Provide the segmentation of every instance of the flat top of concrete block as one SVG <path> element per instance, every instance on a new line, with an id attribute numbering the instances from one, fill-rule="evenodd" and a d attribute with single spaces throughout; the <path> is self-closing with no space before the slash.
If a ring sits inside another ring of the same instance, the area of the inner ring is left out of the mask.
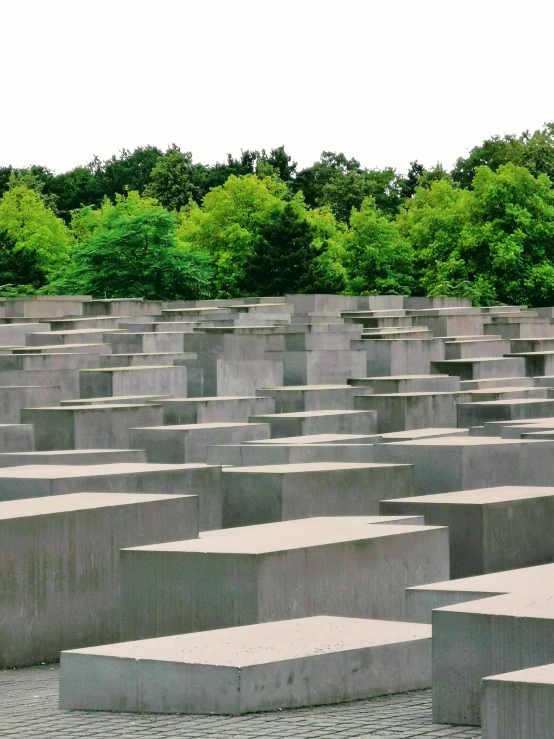
<path id="1" fill-rule="evenodd" d="M 491 676 L 486 677 L 482 680 L 489 681 L 501 681 L 517 683 L 544 685 L 554 685 L 554 664 L 549 664 Z"/>
<path id="2" fill-rule="evenodd" d="M 534 405 L 544 403 L 554 403 L 554 398 L 514 398 L 510 399 L 504 399 L 492 401 L 479 401 L 475 403 L 467 404 L 472 407 L 475 406 L 491 406 L 495 407 L 499 406 L 516 405 Z M 367 397 L 373 397 L 372 395 Z"/>
<path id="3" fill-rule="evenodd" d="M 391 399 L 404 397 L 408 398 L 426 396 L 430 397 L 441 396 L 455 396 L 460 395 L 460 390 L 455 390 L 451 391 L 433 390 L 430 389 L 425 391 L 419 391 L 396 393 L 376 393 L 371 395 L 363 396 L 369 399 L 376 398 L 391 398 Z"/>
<path id="4" fill-rule="evenodd" d="M 173 365 L 146 365 L 144 366 L 141 365 L 137 366 L 133 366 L 101 368 L 81 369 L 78 371 L 85 373 L 85 372 L 118 373 L 148 371 L 158 369 L 171 369 L 173 370 L 181 368 Z"/>
<path id="5" fill-rule="evenodd" d="M 148 404 L 115 404 L 100 404 L 64 406 L 37 407 L 21 409 L 23 410 L 38 411 L 55 411 L 59 412 L 76 411 L 90 413 L 88 412 L 96 411 L 105 413 L 117 409 L 124 409 L 128 410 L 138 408 L 150 408 L 163 407 L 160 405 L 156 405 L 152 403 Z"/>
<path id="6" fill-rule="evenodd" d="M 536 619 L 554 619 L 554 592 L 543 592 L 535 588 L 523 588 L 515 592 L 443 607 L 437 610 L 513 617 L 520 618 L 524 617 Z"/>
<path id="7" fill-rule="evenodd" d="M 287 445 L 300 444 L 304 445 L 311 444 L 328 443 L 337 441 L 360 440 L 374 439 L 377 440 L 381 438 L 381 435 L 363 435 L 341 434 L 313 434 L 315 435 L 296 436 L 259 440 L 250 440 L 245 442 L 245 444 L 252 445 Z"/>
<path id="8" fill-rule="evenodd" d="M 49 497 L 29 498 L 4 502 L 0 502 L 0 521 L 9 519 L 33 517 L 88 509 L 126 505 L 178 498 L 192 498 L 197 496 L 188 495 L 141 494 L 125 493 L 89 493 L 83 492 Z"/>
<path id="9" fill-rule="evenodd" d="M 411 587 L 406 590 L 413 591 L 445 591 L 474 593 L 489 593 L 493 595 L 499 595 L 524 590 L 537 589 L 544 590 L 545 583 L 552 582 L 554 575 L 554 564 L 546 564 L 470 577 Z"/>
<path id="10" fill-rule="evenodd" d="M 224 428 L 250 428 L 254 429 L 267 425 L 263 423 L 250 423 L 216 422 L 209 422 L 211 423 L 187 424 L 182 424 L 147 427 L 142 427 L 135 429 L 131 429 L 134 431 L 150 430 L 163 431 L 189 431 L 213 429 Z"/>
<path id="11" fill-rule="evenodd" d="M 17 428 L 27 427 L 27 428 L 33 424 L 17 424 L 15 423 L 11 424 L 7 424 L 3 423 L 5 424 L 0 424 L 0 429 Z"/>
<path id="12" fill-rule="evenodd" d="M 26 465 L 0 468 L 0 478 L 5 479 L 15 478 L 44 479 L 58 479 L 76 477 L 84 477 L 100 475 L 135 474 L 142 474 L 150 472 L 173 471 L 201 468 L 210 466 L 203 463 L 176 464 L 136 463 L 120 463 L 92 465 Z"/>
<path id="13" fill-rule="evenodd" d="M 318 472 L 325 473 L 355 469 L 368 469 L 390 467 L 409 466 L 411 465 L 403 465 L 383 463 L 337 462 L 311 462 L 305 463 L 266 465 L 238 467 L 222 470 L 226 474 L 240 474 L 244 473 L 261 474 L 287 474 L 310 473 Z"/>
<path id="14" fill-rule="evenodd" d="M 476 489 L 398 499 L 391 500 L 386 502 L 393 503 L 440 504 L 483 505 L 520 500 L 554 496 L 554 487 L 514 486 L 503 486 L 499 487 Z"/>
<path id="15" fill-rule="evenodd" d="M 244 400 L 260 400 L 260 396 L 220 396 L 198 397 L 187 397 L 183 398 L 167 396 L 169 403 L 175 402 L 182 403 L 198 403 L 219 401 L 223 402 L 227 401 Z"/>
<path id="16" fill-rule="evenodd" d="M 266 390 L 284 392 L 312 391 L 323 390 L 321 391 L 330 390 L 342 390 L 346 389 L 348 390 L 352 389 L 350 385 L 346 384 L 319 384 L 316 385 L 281 386 L 265 387 L 260 389 L 260 393 Z"/>
<path id="17" fill-rule="evenodd" d="M 359 380 L 386 381 L 390 381 L 420 379 L 435 379 L 451 377 L 449 375 L 441 374 L 432 374 L 427 375 L 424 374 L 420 375 L 413 375 L 379 376 L 359 378 L 350 378 L 353 380 Z"/>
<path id="18" fill-rule="evenodd" d="M 431 638 L 431 626 L 411 623 L 325 616 L 316 616 L 300 619 L 294 619 L 186 634 L 72 650 L 70 653 L 117 657 L 125 659 L 157 661 L 191 664 L 205 664 L 238 668 L 312 656 Z"/>
<path id="19" fill-rule="evenodd" d="M 97 347 L 109 346 L 109 344 L 101 343 L 90 343 L 68 343 L 61 345 L 48 344 L 12 347 L 15 351 L 16 348 L 20 354 L 22 349 L 31 353 L 43 350 L 47 350 L 52 353 L 59 351 L 63 348 L 64 350 L 71 348 L 90 348 L 91 350 Z M 41 332 L 41 335 L 48 336 L 56 332 Z"/>
<path id="20" fill-rule="evenodd" d="M 386 445 L 389 446 L 440 446 L 444 447 L 451 446 L 467 447 L 480 446 L 487 446 L 507 444 L 538 443 L 549 443 L 545 441 L 522 439 L 505 439 L 500 437 L 472 436 L 459 436 L 437 437 L 422 439 L 416 439 L 408 441 L 396 442 Z"/>
<path id="21" fill-rule="evenodd" d="M 59 336 L 82 334 L 124 333 L 123 329 L 118 329 L 114 328 L 108 329 L 106 327 L 98 328 L 90 328 L 82 327 L 82 328 L 67 330 L 69 329 L 59 330 L 60 331 L 40 332 L 43 333 L 47 333 L 48 335 Z"/>
<path id="22" fill-rule="evenodd" d="M 342 516 L 338 522 L 332 518 L 319 518 L 280 522 L 270 524 L 254 525 L 224 530 L 220 533 L 206 536 L 202 534 L 200 539 L 170 542 L 127 548 L 133 551 L 185 552 L 224 554 L 232 553 L 253 555 L 306 548 L 343 542 L 357 541 L 392 536 L 400 536 L 447 528 L 434 526 L 383 524 L 374 525 L 376 517 L 361 517 L 352 523 Z"/>
<path id="23" fill-rule="evenodd" d="M 89 449 L 67 450 L 32 451 L 10 452 L 0 452 L 0 457 L 17 457 L 21 456 L 38 457 L 42 456 L 46 457 L 51 456 L 69 456 L 76 455 L 80 456 L 90 454 L 94 455 L 99 454 L 104 454 L 115 455 L 123 453 L 134 452 L 140 451 L 142 450 L 130 449 L 111 449 Z"/>
<path id="24" fill-rule="evenodd" d="M 270 419 L 289 418 L 293 419 L 296 418 L 307 418 L 331 416 L 358 415 L 368 413 L 374 413 L 374 411 L 356 410 L 319 410 L 317 411 L 310 411 L 275 414 L 263 414 L 250 416 L 252 418 L 261 419 L 266 418 Z"/>
<path id="25" fill-rule="evenodd" d="M 382 438 L 388 440 L 392 439 L 400 441 L 405 440 L 417 440 L 419 437 L 423 439 L 438 436 L 438 437 L 451 435 L 455 436 L 460 435 L 464 436 L 469 434 L 469 428 L 449 428 L 431 428 L 417 429 L 404 431 L 390 432 L 382 434 Z"/>
<path id="26" fill-rule="evenodd" d="M 71 403 L 78 405 L 87 404 L 94 405 L 101 402 L 108 401 L 113 401 L 113 405 L 124 405 L 118 402 L 118 400 L 147 400 L 152 399 L 158 401 L 164 401 L 172 399 L 172 396 L 168 395 L 132 395 L 126 396 L 109 396 L 89 398 L 71 399 L 63 402 L 68 403 L 62 408 L 73 407 Z M 144 405 L 141 402 L 140 405 Z"/>
<path id="27" fill-rule="evenodd" d="M 438 360 L 433 360 L 433 362 L 437 364 L 441 364 L 445 363 L 454 365 L 487 362 L 494 362 L 503 360 L 507 358 L 503 356 L 498 356 L 494 357 L 477 357 L 473 358 L 453 359 L 448 360 L 444 359 Z"/>

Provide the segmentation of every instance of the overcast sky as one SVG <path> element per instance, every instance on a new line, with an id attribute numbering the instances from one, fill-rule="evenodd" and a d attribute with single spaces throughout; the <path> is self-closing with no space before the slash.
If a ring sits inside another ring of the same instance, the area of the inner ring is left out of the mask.
<path id="1" fill-rule="evenodd" d="M 0 0 L 0 166 L 42 164 L 57 172 L 140 145 L 153 144 L 164 148 L 173 142 L 193 153 L 195 160 L 210 164 L 242 149 L 269 149 L 283 144 L 302 167 L 311 164 L 323 150 L 341 151 L 370 167 L 392 166 L 403 172 L 414 158 L 429 166 L 440 160 L 447 168 L 487 136 L 533 129 L 554 118 L 552 43 L 554 4 L 548 0 L 519 2 L 508 0 L 165 0 L 69 0 Z"/>

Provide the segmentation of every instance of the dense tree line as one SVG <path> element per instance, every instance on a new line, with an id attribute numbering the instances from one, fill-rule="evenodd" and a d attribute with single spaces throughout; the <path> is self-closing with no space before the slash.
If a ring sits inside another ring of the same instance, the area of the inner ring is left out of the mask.
<path id="1" fill-rule="evenodd" d="M 91 294 L 96 297 L 138 296 L 167 299 L 317 292 L 363 294 L 461 295 L 481 304 L 501 303 L 554 304 L 554 131 L 553 122 L 532 133 L 487 139 L 447 171 L 439 164 L 428 170 L 414 160 L 405 176 L 392 169 L 370 170 L 341 153 L 324 152 L 314 165 L 300 170 L 283 146 L 269 151 L 249 151 L 210 166 L 194 162 L 192 154 L 173 146 L 164 152 L 148 145 L 56 175 L 39 164 L 23 170 L 0 166 L 0 296 L 42 293 Z"/>

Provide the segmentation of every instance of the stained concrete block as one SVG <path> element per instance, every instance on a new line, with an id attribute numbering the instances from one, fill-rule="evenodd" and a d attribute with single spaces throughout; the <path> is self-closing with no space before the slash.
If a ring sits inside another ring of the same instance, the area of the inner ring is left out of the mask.
<path id="1" fill-rule="evenodd" d="M 472 339 L 445 341 L 445 360 L 470 358 L 491 357 L 499 357 L 510 352 L 510 341 L 506 340 L 490 338 Z"/>
<path id="2" fill-rule="evenodd" d="M 448 526 L 450 534 L 450 574 L 452 578 L 460 578 L 547 563 L 554 562 L 554 541 L 551 535 L 551 523 L 554 517 L 554 487 L 504 486 L 500 487 L 385 501 L 380 501 L 379 512 L 384 515 L 405 514 L 423 515 L 427 524 Z"/>
<path id="3" fill-rule="evenodd" d="M 362 410 L 352 411 L 330 410 L 326 411 L 314 411 L 291 413 L 255 415 L 250 417 L 252 423 L 268 423 L 271 427 L 271 438 L 280 438 L 284 437 L 323 434 L 348 434 L 369 435 L 377 432 L 377 415 L 375 411 L 366 411 Z"/>
<path id="4" fill-rule="evenodd" d="M 447 393 L 416 392 L 412 393 L 396 393 L 384 395 L 376 394 L 356 397 L 354 401 L 354 409 L 359 410 L 369 410 L 377 412 L 377 431 L 382 434 L 390 432 L 424 428 L 435 426 L 456 428 L 457 424 L 457 407 L 458 393 Z"/>
<path id="5" fill-rule="evenodd" d="M 208 449 L 208 464 L 234 465 L 240 467 L 244 466 L 301 464 L 318 462 L 355 463 L 366 463 L 374 461 L 373 448 L 372 444 L 314 444 L 253 444 L 218 446 L 213 446 Z"/>
<path id="6" fill-rule="evenodd" d="M 267 352 L 267 357 L 283 363 L 283 382 L 265 383 L 260 387 L 268 387 L 278 385 L 296 386 L 303 385 L 346 384 L 348 378 L 366 375 L 366 354 L 358 346 L 351 350 L 319 350 L 301 351 Z M 360 343 L 352 341 L 352 345 Z"/>
<path id="7" fill-rule="evenodd" d="M 239 360 L 219 358 L 216 365 L 217 385 L 217 395 L 226 396 L 255 395 L 257 389 L 263 386 L 280 385 L 284 383 L 283 364 L 280 360 L 269 359 L 265 360 Z"/>
<path id="8" fill-rule="evenodd" d="M 381 462 L 414 465 L 414 495 L 424 495 L 447 492 L 512 485 L 548 486 L 554 478 L 554 447 L 551 441 L 534 441 L 486 437 L 456 436 L 374 445 L 374 461 Z"/>
<path id="9" fill-rule="evenodd" d="M 275 400 L 270 397 L 258 397 L 252 396 L 250 397 L 181 398 L 177 397 L 166 400 L 161 403 L 163 410 L 163 421 L 164 425 L 183 424 L 199 424 L 225 422 L 238 423 L 248 423 L 249 417 L 256 414 L 275 413 Z"/>
<path id="10" fill-rule="evenodd" d="M 481 715 L 483 731 L 483 739 L 544 739 L 552 734 L 554 725 L 554 664 L 550 664 L 483 678 L 482 684 L 482 700 Z"/>
<path id="11" fill-rule="evenodd" d="M 191 352 L 159 352 L 156 353 L 113 354 L 102 356 L 100 360 L 100 367 L 105 368 L 128 367 L 172 365 L 178 360 L 184 361 L 196 359 L 196 355 Z"/>
<path id="12" fill-rule="evenodd" d="M 163 413 L 160 405 L 112 404 L 114 405 L 100 405 L 53 407 L 22 409 L 20 414 L 21 422 L 30 424 L 34 427 L 36 450 L 41 451 L 95 448 L 133 448 L 130 442 L 130 429 L 136 427 L 161 425 L 163 421 Z"/>
<path id="13" fill-rule="evenodd" d="M 145 367 L 127 367 L 80 370 L 79 375 L 79 384 L 80 390 L 79 397 L 84 398 L 133 395 L 167 395 L 175 397 L 186 397 L 187 391 L 187 368 L 183 366 L 147 366 Z"/>
<path id="14" fill-rule="evenodd" d="M 375 394 L 407 393 L 422 392 L 455 392 L 460 390 L 460 383 L 459 378 L 446 375 L 405 375 L 403 376 L 352 378 L 348 380 L 349 385 L 358 388 L 371 388 Z"/>
<path id="15" fill-rule="evenodd" d="M 62 400 L 59 404 L 63 407 L 70 406 L 112 405 L 144 405 L 149 403 L 153 403 L 160 406 L 164 400 L 170 399 L 171 396 L 165 395 L 133 395 L 131 396 L 115 396 L 99 397 Z"/>
<path id="16" fill-rule="evenodd" d="M 119 639 L 120 579 L 118 565 L 118 549 L 131 545 L 152 543 L 170 539 L 196 538 L 198 534 L 197 498 L 193 496 L 80 493 L 53 497 L 0 503 L 0 559 L 3 563 L 0 581 L 0 601 L 2 605 L 2 628 L 0 638 L 0 669 L 58 660 L 60 650 L 95 645 Z"/>
<path id="17" fill-rule="evenodd" d="M 0 467 L 9 467 L 31 465 L 100 465 L 116 463 L 147 463 L 146 454 L 144 450 L 126 450 L 108 449 L 88 450 L 53 451 L 6 453 L 0 453 Z"/>
<path id="18" fill-rule="evenodd" d="M 35 447 L 34 429 L 31 424 L 0 424 L 0 449 L 5 452 L 23 452 L 34 451 Z"/>
<path id="19" fill-rule="evenodd" d="M 121 552 L 122 591 L 121 640 L 131 640 L 290 619 L 322 614 L 360 618 L 405 620 L 404 589 L 410 586 L 444 579 L 448 572 L 448 533 L 446 528 L 379 523 L 374 517 L 351 517 L 346 519 L 313 519 L 254 526 L 209 533 L 196 542 L 185 541 L 128 549 Z"/>
<path id="20" fill-rule="evenodd" d="M 482 357 L 478 359 L 467 359 L 436 361 L 431 361 L 431 373 L 446 374 L 457 376 L 463 381 L 493 378 L 525 376 L 525 359 L 518 357 Z"/>
<path id="21" fill-rule="evenodd" d="M 408 465 L 394 465 L 351 463 L 317 462 L 301 464 L 290 464 L 244 467 L 224 469 L 222 475 L 223 503 L 223 528 L 324 516 L 377 515 L 379 511 L 379 501 L 390 492 L 401 497 L 413 494 L 413 468 Z"/>
<path id="22" fill-rule="evenodd" d="M 433 719 L 435 723 L 466 724 L 476 725 L 480 724 L 481 684 L 482 678 L 554 662 L 554 612 L 552 587 L 545 591 L 543 583 L 542 593 L 528 591 L 482 599 L 438 609 L 433 612 Z"/>
<path id="23" fill-rule="evenodd" d="M 519 420 L 531 419 L 554 416 L 554 399 L 537 399 L 521 398 L 516 399 L 466 403 L 460 404 L 457 409 L 458 425 L 464 427 L 478 426 L 490 421 Z"/>
<path id="24" fill-rule="evenodd" d="M 69 465 L 30 465 L 0 469 L 0 501 L 62 495 L 75 492 L 92 491 L 102 493 L 136 493 L 193 494 L 199 496 L 199 508 L 200 524 L 203 530 L 221 528 L 222 499 L 221 494 L 221 468 L 197 464 L 178 465 L 139 463 L 113 463 L 115 464 Z"/>
<path id="25" fill-rule="evenodd" d="M 373 389 L 366 387 L 351 387 L 347 385 L 319 385 L 311 386 L 268 387 L 257 390 L 257 395 L 275 398 L 275 413 L 288 413 L 325 410 L 354 410 L 354 395 L 371 393 Z"/>
<path id="26" fill-rule="evenodd" d="M 437 339 L 427 338 L 423 339 L 411 338 L 381 339 L 377 340 L 369 339 L 364 339 L 360 341 L 352 341 L 351 347 L 364 350 L 366 354 L 366 364 L 364 372 L 349 375 L 349 377 L 362 377 L 410 375 L 425 375 L 430 374 L 431 361 L 444 359 L 444 341 Z"/>
<path id="27" fill-rule="evenodd" d="M 161 462 L 175 464 L 194 462 L 206 462 L 208 454 L 208 448 L 213 445 L 242 443 L 247 440 L 261 440 L 269 438 L 270 430 L 269 424 L 263 423 L 220 423 L 211 423 L 187 424 L 135 428 L 131 430 L 130 439 L 130 447 L 145 449 L 149 462 Z"/>
<path id="28" fill-rule="evenodd" d="M 429 626 L 388 621 L 316 616 L 306 618 L 151 639 L 63 652 L 61 658 L 60 705 L 61 709 L 175 713 L 238 714 L 349 701 L 428 687 L 431 681 L 431 630 Z"/>

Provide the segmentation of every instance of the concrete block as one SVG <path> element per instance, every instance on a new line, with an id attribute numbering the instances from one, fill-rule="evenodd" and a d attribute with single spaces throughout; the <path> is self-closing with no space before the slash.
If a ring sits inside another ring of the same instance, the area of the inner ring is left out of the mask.
<path id="1" fill-rule="evenodd" d="M 47 405 L 59 405 L 61 397 L 60 386 L 22 386 L 0 387 L 0 419 L 3 423 L 18 424 L 20 420 L 20 408 L 37 407 Z"/>
<path id="2" fill-rule="evenodd" d="M 379 511 L 379 501 L 391 491 L 399 497 L 413 495 L 413 468 L 408 465 L 394 465 L 351 463 L 318 462 L 313 463 L 224 468 L 222 475 L 223 503 L 223 528 L 324 516 L 377 515 Z"/>
<path id="3" fill-rule="evenodd" d="M 185 424 L 166 426 L 150 426 L 132 429 L 130 435 L 130 447 L 145 449 L 149 462 L 160 462 L 176 464 L 195 462 L 206 462 L 208 453 L 208 448 L 213 445 L 242 443 L 247 440 L 261 440 L 269 438 L 270 432 L 269 423 L 228 423 L 220 422 L 216 423 Z"/>
<path id="4" fill-rule="evenodd" d="M 34 426 L 36 450 L 41 451 L 95 448 L 131 448 L 129 432 L 131 428 L 141 426 L 158 426 L 163 422 L 162 406 L 152 404 L 144 405 L 122 404 L 123 405 L 98 405 L 21 409 L 21 422 L 30 424 Z"/>
<path id="5" fill-rule="evenodd" d="M 32 424 L 0 424 L 0 449 L 5 452 L 23 452 L 34 451 L 35 447 L 34 430 Z"/>
<path id="6" fill-rule="evenodd" d="M 350 374 L 349 377 L 415 375 L 429 375 L 432 361 L 444 359 L 445 350 L 443 341 L 438 339 L 399 338 L 390 340 L 378 339 L 380 340 L 365 339 L 358 341 L 352 341 L 352 348 L 365 350 L 366 354 L 366 365 L 364 373 Z"/>
<path id="7" fill-rule="evenodd" d="M 241 396 L 255 395 L 257 389 L 263 386 L 282 385 L 284 380 L 283 369 L 283 362 L 276 360 L 236 360 L 219 358 L 216 365 L 217 383 L 217 395 L 226 396 Z"/>
<path id="8" fill-rule="evenodd" d="M 257 395 L 275 398 L 275 413 L 287 413 L 326 410 L 354 410 L 354 396 L 360 394 L 367 394 L 373 392 L 370 387 L 351 387 L 347 385 L 320 385 L 312 386 L 267 387 L 257 390 Z"/>
<path id="9" fill-rule="evenodd" d="M 441 374 L 446 374 L 458 376 L 462 381 L 482 379 L 521 376 L 525 376 L 525 359 L 518 357 L 503 357 L 499 358 L 491 357 L 483 357 L 478 359 L 467 359 L 436 361 L 431 361 L 431 372 Z"/>
<path id="10" fill-rule="evenodd" d="M 448 533 L 446 528 L 379 523 L 375 518 L 352 517 L 345 519 L 314 519 L 245 527 L 202 535 L 197 542 L 185 541 L 128 549 L 121 552 L 122 593 L 121 640 L 131 640 L 320 615 L 397 620 L 405 620 L 404 589 L 409 586 L 444 579 L 448 572 Z"/>
<path id="11" fill-rule="evenodd" d="M 209 447 L 207 460 L 209 464 L 234 465 L 240 467 L 244 466 L 301 464 L 305 463 L 324 462 L 368 463 L 374 461 L 373 444 L 318 444 L 253 444 L 218 446 Z"/>
<path id="12" fill-rule="evenodd" d="M 505 439 L 494 437 L 454 436 L 374 445 L 374 458 L 378 462 L 414 465 L 414 484 L 415 496 L 508 485 L 519 485 L 548 486 L 554 478 L 554 462 L 552 442 Z"/>
<path id="13" fill-rule="evenodd" d="M 352 378 L 348 380 L 349 385 L 358 388 L 371 388 L 375 394 L 407 393 L 422 392 L 455 392 L 460 390 L 460 383 L 459 378 L 446 375 L 406 375 L 402 376 L 356 378 Z"/>
<path id="14" fill-rule="evenodd" d="M 225 422 L 238 423 L 248 423 L 249 417 L 253 415 L 267 413 L 271 414 L 275 413 L 275 400 L 270 397 L 248 397 L 174 398 L 165 400 L 161 403 L 163 410 L 163 425 L 182 424 L 199 424 Z"/>
<path id="15" fill-rule="evenodd" d="M 496 488 L 482 489 L 385 501 L 380 501 L 379 512 L 384 515 L 423 515 L 427 524 L 448 526 L 450 534 L 450 578 L 460 578 L 547 563 L 554 562 L 554 542 L 551 536 L 551 522 L 554 517 L 554 487 L 505 486 Z"/>
<path id="16" fill-rule="evenodd" d="M 271 430 L 271 438 L 279 438 L 293 436 L 313 435 L 325 433 L 332 434 L 348 434 L 369 435 L 377 432 L 377 415 L 375 411 L 360 410 L 354 411 L 327 410 L 329 411 L 314 411 L 291 413 L 257 415 L 249 417 L 252 423 L 269 423 Z"/>
<path id="17" fill-rule="evenodd" d="M 457 400 L 459 396 L 457 393 L 447 393 L 416 392 L 412 393 L 396 393 L 385 395 L 376 394 L 356 397 L 354 401 L 354 409 L 377 412 L 377 432 L 382 434 L 390 432 L 424 428 L 435 426 L 456 428 L 457 424 Z"/>
<path id="18" fill-rule="evenodd" d="M 551 735 L 554 727 L 554 664 L 550 664 L 483 678 L 482 684 L 482 702 L 481 715 L 484 739 L 543 739 Z"/>
<path id="19" fill-rule="evenodd" d="M 79 397 L 84 398 L 133 395 L 167 395 L 175 397 L 186 397 L 187 391 L 187 368 L 183 366 L 148 366 L 144 367 L 126 367 L 79 370 Z"/>
<path id="20" fill-rule="evenodd" d="M 94 645 L 119 640 L 120 577 L 118 567 L 118 549 L 128 546 L 198 536 L 197 500 L 195 496 L 80 493 L 40 499 L 0 503 L 0 559 L 3 563 L 0 581 L 0 601 L 2 605 L 2 628 L 0 640 L 0 668 L 4 669 L 57 660 L 61 650 Z"/>
<path id="21" fill-rule="evenodd" d="M 82 450 L 34 452 L 20 452 L 0 453 L 0 467 L 16 467 L 28 465 L 100 465 L 116 463 L 147 463 L 146 454 L 144 450 L 127 450 L 107 449 L 91 450 Z"/>
<path id="22" fill-rule="evenodd" d="M 554 417 L 554 399 L 513 398 L 515 399 L 461 404 L 457 408 L 458 423 L 459 427 L 468 427 L 482 425 L 490 421 L 513 421 L 546 417 Z"/>
<path id="23" fill-rule="evenodd" d="M 316 616 L 306 618 L 129 642 L 64 652 L 61 656 L 60 708 L 64 709 L 169 713 L 235 714 L 341 702 L 429 687 L 431 680 L 431 629 L 427 626 L 390 621 Z"/>

